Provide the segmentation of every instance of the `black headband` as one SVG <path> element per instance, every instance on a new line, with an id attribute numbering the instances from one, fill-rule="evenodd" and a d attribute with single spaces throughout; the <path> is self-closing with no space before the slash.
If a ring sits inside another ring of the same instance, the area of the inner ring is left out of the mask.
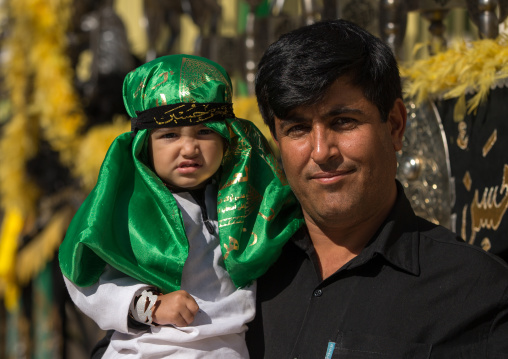
<path id="1" fill-rule="evenodd" d="M 131 119 L 131 130 L 135 132 L 139 130 L 168 127 L 187 126 L 195 125 L 201 123 L 211 121 L 222 121 L 228 118 L 235 118 L 232 106 L 232 103 L 179 103 L 154 107 L 144 111 L 136 111 L 137 117 Z"/>

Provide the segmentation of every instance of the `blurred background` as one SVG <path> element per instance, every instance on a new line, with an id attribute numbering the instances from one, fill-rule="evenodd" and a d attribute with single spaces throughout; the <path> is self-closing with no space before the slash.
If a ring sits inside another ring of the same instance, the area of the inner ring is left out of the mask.
<path id="1" fill-rule="evenodd" d="M 234 109 L 237 116 L 254 122 L 270 140 L 269 132 L 262 122 L 253 93 L 256 65 L 267 46 L 288 30 L 325 19 L 345 18 L 362 26 L 388 43 L 398 58 L 404 81 L 405 99 L 409 115 L 403 150 L 399 154 L 399 176 L 417 214 L 457 232 L 466 241 L 508 260 L 508 220 L 504 217 L 508 206 L 508 54 L 506 24 L 508 1 L 470 0 L 110 0 L 0 0 L 0 358 L 88 358 L 91 348 L 105 334 L 74 307 L 68 297 L 57 262 L 57 252 L 71 218 L 95 183 L 101 163 L 110 144 L 117 135 L 130 130 L 130 121 L 124 110 L 121 89 L 124 76 L 136 67 L 158 56 L 175 53 L 194 54 L 210 58 L 224 66 L 232 78 L 235 93 Z"/>

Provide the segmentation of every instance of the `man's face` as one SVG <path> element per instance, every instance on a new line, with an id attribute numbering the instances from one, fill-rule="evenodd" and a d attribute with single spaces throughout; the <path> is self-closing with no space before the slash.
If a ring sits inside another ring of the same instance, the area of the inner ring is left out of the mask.
<path id="1" fill-rule="evenodd" d="M 187 126 L 157 129 L 151 132 L 149 143 L 149 152 L 154 170 L 164 183 L 174 187 L 189 189 L 201 188 L 205 181 L 213 175 L 219 169 L 223 156 L 224 142 L 222 137 L 217 133 L 203 125 L 195 125 L 193 126 Z"/>
<path id="2" fill-rule="evenodd" d="M 385 212 L 391 208 L 396 196 L 395 176 L 396 172 L 396 159 L 395 152 L 401 149 L 406 119 L 406 110 L 401 100 L 397 100 L 386 122 L 382 122 L 377 107 L 366 99 L 359 88 L 350 84 L 347 78 L 339 78 L 329 89 L 321 102 L 312 106 L 301 106 L 295 109 L 283 120 L 275 118 L 276 143 L 279 147 L 283 164 L 290 186 L 300 202 L 307 222 L 333 227 L 359 225 L 380 212 Z"/>

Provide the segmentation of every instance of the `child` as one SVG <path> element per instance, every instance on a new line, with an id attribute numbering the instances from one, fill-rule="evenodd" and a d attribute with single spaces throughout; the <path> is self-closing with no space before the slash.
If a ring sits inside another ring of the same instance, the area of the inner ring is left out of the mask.
<path id="1" fill-rule="evenodd" d="M 244 337 L 246 325 L 255 315 L 255 281 L 276 259 L 283 245 L 302 223 L 299 207 L 262 135 L 250 122 L 235 118 L 231 103 L 232 91 L 230 79 L 222 67 L 207 59 L 188 55 L 169 55 L 146 63 L 127 75 L 123 87 L 124 102 L 132 122 L 132 132 L 121 135 L 113 142 L 102 165 L 97 184 L 75 216 L 60 248 L 59 259 L 69 292 L 76 305 L 103 329 L 115 331 L 103 358 L 120 356 L 160 358 L 169 356 L 191 358 L 248 358 Z"/>

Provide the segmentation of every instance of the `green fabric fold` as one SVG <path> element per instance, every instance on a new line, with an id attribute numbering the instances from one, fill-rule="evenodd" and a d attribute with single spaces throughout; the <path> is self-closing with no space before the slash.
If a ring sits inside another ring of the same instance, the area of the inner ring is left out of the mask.
<path id="1" fill-rule="evenodd" d="M 174 197 L 149 165 L 148 146 L 150 130 L 142 129 L 122 134 L 114 140 L 103 162 L 96 185 L 73 218 L 59 251 L 60 266 L 64 275 L 78 286 L 89 286 L 97 282 L 107 264 L 140 281 L 159 288 L 165 293 L 180 289 L 182 271 L 188 254 L 189 246 L 181 214 Z M 246 286 L 265 272 L 277 258 L 284 244 L 303 223 L 301 210 L 266 140 L 256 126 L 249 121 L 236 118 L 225 118 L 224 120 L 202 122 L 225 138 L 228 143 L 218 174 L 219 189 L 217 203 L 220 244 L 226 268 L 237 288 Z M 169 104 L 218 103 L 231 103 L 232 91 L 230 79 L 224 69 L 210 60 L 190 55 L 168 55 L 154 60 L 141 66 L 127 75 L 123 87 L 124 102 L 129 115 L 134 118 L 138 112 Z M 187 122 L 182 120 L 185 115 L 169 117 L 173 123 L 162 126 L 174 126 L 176 118 L 183 125 L 193 123 L 190 115 Z"/>
<path id="2" fill-rule="evenodd" d="M 78 286 L 88 286 L 97 282 L 107 264 L 142 282 L 156 286 L 166 293 L 180 289 L 182 271 L 188 254 L 188 243 L 180 211 L 173 196 L 158 177 L 147 165 L 148 130 L 142 130 L 132 139 L 130 132 L 121 135 L 112 143 L 101 168 L 97 184 L 73 218 L 59 252 L 60 264 L 63 274 Z M 253 124 L 245 120 L 231 119 L 226 121 L 231 141 L 224 156 L 219 184 L 218 207 L 219 235 L 226 268 L 236 286 L 244 287 L 264 273 L 277 258 L 284 244 L 303 223 L 300 208 L 262 134 Z"/>

